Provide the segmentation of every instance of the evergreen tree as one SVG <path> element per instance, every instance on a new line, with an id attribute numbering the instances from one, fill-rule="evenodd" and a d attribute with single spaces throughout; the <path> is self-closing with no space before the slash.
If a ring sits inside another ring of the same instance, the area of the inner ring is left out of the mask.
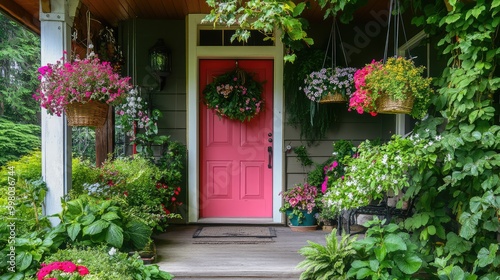
<path id="1" fill-rule="evenodd" d="M 18 123 L 24 123 L 35 124 L 40 123 L 37 114 L 39 111 L 39 106 L 32 96 L 38 86 L 37 69 L 40 65 L 40 40 L 39 36 L 33 33 L 26 28 L 13 21 L 0 12 L 0 116 Z"/>

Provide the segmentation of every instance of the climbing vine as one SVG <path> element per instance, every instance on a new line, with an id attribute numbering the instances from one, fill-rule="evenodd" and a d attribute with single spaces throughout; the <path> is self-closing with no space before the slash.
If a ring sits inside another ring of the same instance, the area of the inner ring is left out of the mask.
<path id="1" fill-rule="evenodd" d="M 500 1 L 462 1 L 450 0 L 451 12 L 445 9 L 444 3 L 440 2 L 424 7 L 425 15 L 414 19 L 414 23 L 425 26 L 427 31 L 434 36 L 443 36 L 437 44 L 449 59 L 438 84 L 439 89 L 433 103 L 440 112 L 439 116 L 431 117 L 418 126 L 416 133 L 432 142 L 424 152 L 435 154 L 439 164 L 435 166 L 424 166 L 413 180 L 420 180 L 419 189 L 409 189 L 410 193 L 421 196 L 417 205 L 417 214 L 405 222 L 407 229 L 412 230 L 426 248 L 430 265 L 435 268 L 440 279 L 475 279 L 480 276 L 484 279 L 498 279 L 500 271 L 500 256 L 498 250 L 498 244 L 500 208 L 500 126 L 498 126 L 498 102 L 500 79 L 497 67 L 500 55 L 499 29 L 500 21 Z"/>

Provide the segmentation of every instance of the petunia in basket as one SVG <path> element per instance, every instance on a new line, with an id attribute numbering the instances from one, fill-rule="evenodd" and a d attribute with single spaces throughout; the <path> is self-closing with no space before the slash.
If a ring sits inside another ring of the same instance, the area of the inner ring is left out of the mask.
<path id="1" fill-rule="evenodd" d="M 426 78 L 422 75 L 424 70 L 424 66 L 416 66 L 412 60 L 401 57 L 391 57 L 384 63 L 380 61 L 373 61 L 362 69 L 356 72 L 354 78 L 356 90 L 350 99 L 350 108 L 355 110 L 359 113 L 367 112 L 373 115 L 377 113 L 386 113 L 393 114 L 406 113 L 417 119 L 422 119 L 427 113 L 431 95 L 434 91 L 430 86 L 431 82 L 431 78 Z"/>
<path id="2" fill-rule="evenodd" d="M 109 62 L 102 61 L 96 56 L 91 56 L 84 59 L 77 58 L 71 62 L 62 59 L 53 64 L 50 63 L 39 68 L 39 79 L 41 82 L 36 94 L 33 97 L 40 102 L 41 107 L 45 108 L 49 114 L 53 114 L 60 116 L 65 110 L 69 104 L 98 102 L 110 105 L 115 105 L 121 103 L 125 98 L 131 87 L 129 83 L 130 77 L 122 77 L 117 73 L 113 72 L 113 68 Z"/>
<path id="3" fill-rule="evenodd" d="M 357 69 L 350 67 L 336 67 L 334 68 L 323 68 L 318 71 L 314 71 L 307 75 L 304 81 L 304 86 L 300 88 L 311 101 L 320 102 L 329 96 L 338 95 L 340 99 L 330 99 L 329 102 L 333 102 L 346 101 L 354 92 L 354 81 L 353 83 L 354 74 Z"/>

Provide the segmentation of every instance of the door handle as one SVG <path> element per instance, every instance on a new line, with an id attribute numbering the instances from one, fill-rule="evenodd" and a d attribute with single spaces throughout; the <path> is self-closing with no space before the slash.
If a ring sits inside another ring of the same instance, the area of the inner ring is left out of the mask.
<path id="1" fill-rule="evenodd" d="M 268 168 L 271 169 L 272 167 L 272 160 L 273 150 L 272 146 L 268 146 L 268 152 L 269 156 L 268 163 Z"/>

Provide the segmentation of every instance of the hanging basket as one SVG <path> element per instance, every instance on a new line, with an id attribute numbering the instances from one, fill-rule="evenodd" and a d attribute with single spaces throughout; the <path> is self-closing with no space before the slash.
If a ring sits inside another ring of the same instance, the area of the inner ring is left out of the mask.
<path id="1" fill-rule="evenodd" d="M 323 97 L 322 98 L 319 102 L 320 103 L 342 103 L 347 102 L 347 99 L 341 94 L 337 92 L 333 93 L 329 93 Z"/>
<path id="2" fill-rule="evenodd" d="M 409 96 L 403 100 L 394 100 L 390 98 L 388 94 L 384 93 L 377 98 L 376 102 L 377 112 L 383 114 L 408 114 L 412 111 L 414 100 L 413 96 Z"/>
<path id="3" fill-rule="evenodd" d="M 100 127 L 104 125 L 106 121 L 109 109 L 109 105 L 105 103 L 97 102 L 91 102 L 87 103 L 71 103 L 66 106 L 65 110 L 68 120 L 68 126 L 79 126 Z"/>

